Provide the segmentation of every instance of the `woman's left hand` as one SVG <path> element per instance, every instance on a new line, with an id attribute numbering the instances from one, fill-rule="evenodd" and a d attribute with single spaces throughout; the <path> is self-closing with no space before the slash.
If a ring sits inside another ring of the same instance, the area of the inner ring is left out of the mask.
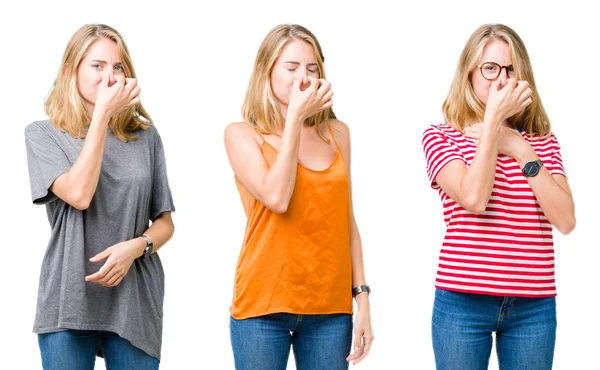
<path id="1" fill-rule="evenodd" d="M 353 361 L 353 365 L 357 364 L 367 356 L 370 350 L 371 345 L 374 339 L 371 326 L 371 319 L 369 306 L 365 307 L 359 308 L 356 314 L 354 322 L 354 336 L 353 351 L 346 359 L 346 361 Z"/>
<path id="2" fill-rule="evenodd" d="M 91 262 L 98 262 L 107 259 L 99 271 L 91 275 L 86 276 L 85 279 L 88 282 L 93 282 L 106 287 L 113 287 L 118 285 L 129 270 L 135 259 L 141 256 L 146 242 L 141 238 L 136 238 L 113 245 L 90 259 Z"/>

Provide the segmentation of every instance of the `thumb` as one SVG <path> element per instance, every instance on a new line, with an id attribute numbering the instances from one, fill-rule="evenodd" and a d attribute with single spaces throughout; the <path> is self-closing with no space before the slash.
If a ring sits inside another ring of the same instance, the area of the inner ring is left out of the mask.
<path id="1" fill-rule="evenodd" d="M 300 86 L 302 81 L 297 79 L 296 78 L 293 82 L 292 88 L 293 86 L 293 91 L 295 91 L 300 90 Z"/>
<path id="2" fill-rule="evenodd" d="M 104 87 L 110 87 L 108 86 L 109 80 L 109 78 L 107 73 L 106 73 L 102 76 L 102 80 L 101 85 Z"/>
<path id="3" fill-rule="evenodd" d="M 362 355 L 364 348 L 362 345 L 362 334 L 358 331 L 355 330 L 354 335 L 353 345 L 352 352 L 346 359 L 347 361 L 351 361 L 356 359 Z"/>
<path id="4" fill-rule="evenodd" d="M 111 249 L 109 248 L 105 249 L 105 250 L 91 258 L 90 259 L 91 262 L 98 262 L 108 257 L 111 253 Z"/>
<path id="5" fill-rule="evenodd" d="M 496 91 L 500 90 L 499 88 L 499 84 L 500 84 L 499 80 L 494 80 L 493 82 L 492 80 L 490 91 Z"/>

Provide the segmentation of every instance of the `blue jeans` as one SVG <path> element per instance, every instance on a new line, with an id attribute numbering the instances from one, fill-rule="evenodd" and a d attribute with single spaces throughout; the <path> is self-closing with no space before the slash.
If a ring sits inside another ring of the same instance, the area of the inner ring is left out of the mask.
<path id="1" fill-rule="evenodd" d="M 432 338 L 437 370 L 486 370 L 488 366 L 492 345 L 492 332 L 496 333 L 496 348 L 500 370 L 550 370 L 552 366 L 556 333 L 556 307 L 555 298 L 531 298 L 509 297 L 462 293 L 436 289 L 432 321 Z"/>
<path id="2" fill-rule="evenodd" d="M 126 340 L 111 332 L 103 331 L 73 330 L 68 330 L 57 332 L 37 335 L 41 353 L 43 370 L 83 370 L 94 369 L 97 352 L 101 350 L 105 361 L 107 370 L 118 370 L 125 369 L 140 370 L 159 369 L 159 360 L 149 355 Z"/>
<path id="3" fill-rule="evenodd" d="M 348 363 L 345 359 L 350 353 L 352 337 L 352 315 L 348 314 L 314 315 L 301 315 L 282 313 L 278 313 L 248 319 L 238 320 L 230 317 L 230 333 L 236 370 L 286 370 L 290 347 L 293 347 L 295 361 L 297 370 L 348 370 Z"/>

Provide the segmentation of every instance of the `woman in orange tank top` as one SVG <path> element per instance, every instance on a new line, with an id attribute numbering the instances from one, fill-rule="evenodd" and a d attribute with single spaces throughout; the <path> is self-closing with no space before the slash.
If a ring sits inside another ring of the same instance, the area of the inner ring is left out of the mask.
<path id="1" fill-rule="evenodd" d="M 333 93 L 330 83 L 325 80 L 321 47 L 313 34 L 300 25 L 279 25 L 270 31 L 260 46 L 243 108 L 244 122 L 232 123 L 225 129 L 225 146 L 247 218 L 245 235 L 236 270 L 234 293 L 231 308 L 230 333 L 236 369 L 285 369 L 291 346 L 294 350 L 297 370 L 324 370 L 347 369 L 349 361 L 358 362 L 367 356 L 373 338 L 370 319 L 369 291 L 364 274 L 361 240 L 352 210 L 350 171 L 350 139 L 348 126 L 336 119 L 331 107 Z M 358 303 L 353 326 L 353 295 Z M 354 348 L 351 352 L 353 328 L 354 332 Z"/>

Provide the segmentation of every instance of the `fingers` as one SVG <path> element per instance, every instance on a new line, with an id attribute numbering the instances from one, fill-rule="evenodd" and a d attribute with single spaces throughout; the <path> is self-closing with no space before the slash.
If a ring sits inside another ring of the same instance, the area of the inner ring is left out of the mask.
<path id="1" fill-rule="evenodd" d="M 126 79 L 123 75 L 117 74 L 115 74 L 115 78 L 116 84 L 123 86 L 126 84 Z"/>
<path id="2" fill-rule="evenodd" d="M 123 275 L 123 274 L 120 273 L 116 271 L 110 275 L 107 274 L 107 275 L 104 280 L 105 284 L 101 284 L 109 287 L 116 286 L 118 281 L 120 281 Z M 114 268 L 111 272 L 115 270 Z"/>
<path id="3" fill-rule="evenodd" d="M 320 79 L 318 80 L 320 85 L 318 89 L 318 96 L 324 98 L 327 93 L 331 92 L 331 83 L 323 79 Z"/>
<path id="4" fill-rule="evenodd" d="M 505 87 L 510 87 L 508 88 L 514 89 L 516 88 L 518 84 L 518 81 L 515 77 L 507 79 Z"/>
<path id="5" fill-rule="evenodd" d="M 130 87 L 128 88 L 132 89 L 138 85 L 138 82 L 136 78 L 125 78 L 125 86 Z"/>
<path id="6" fill-rule="evenodd" d="M 353 352 L 346 358 L 346 361 L 355 361 L 352 363 L 356 363 L 356 360 L 362 356 L 363 354 L 364 349 L 362 341 L 363 337 L 363 334 L 361 330 L 355 329 L 354 332 L 353 348 Z"/>
<path id="7" fill-rule="evenodd" d="M 482 123 L 478 123 L 471 126 L 465 127 L 463 130 L 463 134 L 467 137 L 472 139 L 477 140 L 479 139 L 483 130 L 483 125 Z"/>
<path id="8" fill-rule="evenodd" d="M 327 109 L 332 107 L 333 103 L 332 98 L 334 95 L 333 90 L 329 89 L 322 98 L 321 101 L 324 102 L 322 106 L 321 105 L 321 110 Z"/>
<path id="9" fill-rule="evenodd" d="M 322 100 L 324 101 L 328 101 L 331 100 L 334 95 L 333 90 L 329 89 L 323 96 Z"/>
<path id="10" fill-rule="evenodd" d="M 333 106 L 333 102 L 332 100 L 328 100 L 330 101 L 325 102 L 321 107 L 319 111 L 321 111 L 332 107 Z"/>
<path id="11" fill-rule="evenodd" d="M 100 253 L 89 259 L 92 262 L 98 262 L 110 256 L 111 252 L 111 248 L 108 248 L 106 249 Z"/>
<path id="12" fill-rule="evenodd" d="M 524 101 L 523 102 L 520 107 L 522 109 L 523 109 L 530 105 L 533 101 L 531 97 L 528 98 Z"/>
<path id="13" fill-rule="evenodd" d="M 91 275 L 86 276 L 85 279 L 88 282 L 97 282 L 105 278 L 110 269 L 109 265 L 105 263 L 100 270 L 95 273 Z"/>
<path id="14" fill-rule="evenodd" d="M 366 358 L 369 353 L 374 337 L 371 333 L 366 333 L 363 337 L 363 346 L 362 355 L 356 359 L 353 363 L 353 364 L 357 364 L 365 358 Z"/>
<path id="15" fill-rule="evenodd" d="M 141 89 L 139 86 L 135 86 L 132 91 L 131 91 L 129 95 L 130 99 L 137 98 L 141 91 Z"/>
<path id="16" fill-rule="evenodd" d="M 132 99 L 128 104 L 129 107 L 134 106 L 140 103 L 140 98 L 138 97 L 136 97 Z"/>
<path id="17" fill-rule="evenodd" d="M 308 80 L 310 84 L 308 88 L 306 89 L 309 90 L 317 91 L 317 88 L 318 90 L 320 84 L 320 80 L 316 78 L 309 76 L 307 76 Z"/>
<path id="18" fill-rule="evenodd" d="M 522 93 L 530 87 L 528 81 L 522 80 L 519 80 L 515 89 L 517 93 L 521 94 Z"/>
<path id="19" fill-rule="evenodd" d="M 116 286 L 123 278 L 125 274 L 118 268 L 114 265 L 110 263 L 105 263 L 99 271 L 91 275 L 86 276 L 85 279 L 87 282 L 91 282 L 96 283 L 103 286 L 110 287 Z"/>

